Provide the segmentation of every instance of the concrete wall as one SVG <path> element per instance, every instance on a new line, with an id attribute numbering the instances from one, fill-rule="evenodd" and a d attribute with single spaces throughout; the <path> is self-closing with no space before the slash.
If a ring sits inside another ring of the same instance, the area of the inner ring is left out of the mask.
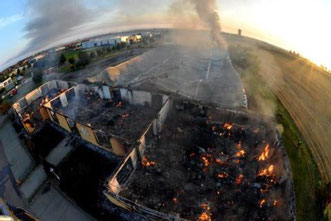
<path id="1" fill-rule="evenodd" d="M 158 119 L 154 119 L 153 121 L 147 128 L 143 134 L 138 141 L 139 141 L 139 145 L 130 150 L 126 157 L 122 162 L 119 167 L 113 174 L 109 180 L 108 185 L 108 187 L 110 192 L 115 194 L 119 194 L 122 187 L 122 186 L 118 180 L 118 176 L 121 172 L 122 169 L 126 167 L 124 166 L 129 162 L 131 163 L 133 167 L 133 171 L 138 168 L 139 164 L 143 158 L 147 143 L 151 142 L 152 136 L 154 129 L 154 122 L 156 122 L 156 126 L 157 134 L 162 131 L 162 127 L 170 110 L 171 106 L 172 103 L 170 99 L 168 98 L 159 113 L 159 117 Z M 130 176 L 128 174 L 126 178 L 127 180 Z M 121 91 L 125 92 L 127 91 L 123 90 Z"/>
<path id="2" fill-rule="evenodd" d="M 152 95 L 150 92 L 129 90 L 124 88 L 123 88 L 120 89 L 121 98 L 131 104 L 138 105 L 143 105 L 148 104 L 150 107 L 152 103 Z"/>
<path id="3" fill-rule="evenodd" d="M 21 113 L 21 112 L 24 108 L 30 104 L 38 98 L 42 96 L 44 96 L 52 89 L 57 88 L 65 90 L 69 88 L 70 86 L 68 82 L 63 81 L 59 81 L 53 80 L 55 81 L 50 81 L 44 84 L 38 88 L 30 92 L 24 97 L 19 100 L 15 103 L 14 102 L 13 107 L 16 113 Z"/>
<path id="4" fill-rule="evenodd" d="M 22 98 L 15 103 L 13 105 L 14 112 L 21 122 L 25 129 L 25 130 L 28 134 L 32 134 L 35 130 L 37 128 L 31 128 L 24 125 L 23 120 L 21 115 L 24 113 L 25 108 L 37 99 L 44 96 L 52 89 L 56 88 L 65 90 L 69 88 L 71 85 L 70 83 L 64 81 L 60 81 L 54 80 L 55 81 L 50 81 L 44 84 L 38 88 L 32 91 Z M 48 111 L 47 112 L 40 113 L 43 119 L 48 119 L 47 115 Z"/>
<path id="5" fill-rule="evenodd" d="M 121 141 L 118 139 L 114 137 L 113 136 L 110 140 L 110 143 L 113 151 L 116 155 L 121 156 L 125 156 L 126 152 L 125 148 Z"/>
<path id="6" fill-rule="evenodd" d="M 92 128 L 91 128 L 79 123 L 76 123 L 76 126 L 82 138 L 87 141 L 97 146 L 99 146 L 99 144 L 98 144 L 96 136 Z"/>
<path id="7" fill-rule="evenodd" d="M 59 125 L 63 128 L 69 132 L 71 132 L 71 130 L 67 120 L 67 118 L 62 115 L 58 113 L 56 113 L 57 118 L 59 122 Z"/>
<path id="8" fill-rule="evenodd" d="M 123 73 L 127 73 L 127 67 L 131 64 L 135 63 L 141 60 L 141 56 L 137 56 L 127 61 L 113 67 L 110 67 L 105 70 L 105 74 L 104 72 L 102 72 L 94 77 L 88 78 L 89 82 L 103 82 L 101 81 L 110 82 L 116 82 L 121 74 Z"/>
<path id="9" fill-rule="evenodd" d="M 156 119 L 154 119 L 153 124 L 153 134 L 156 135 L 160 133 L 162 129 L 162 127 L 166 119 L 172 105 L 172 103 L 170 99 L 168 99 L 162 108 L 159 112 Z"/>

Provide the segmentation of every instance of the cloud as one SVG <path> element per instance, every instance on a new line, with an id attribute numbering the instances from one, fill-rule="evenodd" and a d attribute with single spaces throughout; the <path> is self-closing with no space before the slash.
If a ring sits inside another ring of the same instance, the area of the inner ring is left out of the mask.
<path id="1" fill-rule="evenodd" d="M 0 29 L 8 25 L 18 21 L 24 18 L 23 17 L 21 14 L 15 14 L 17 15 L 13 15 L 9 17 L 6 17 L 0 18 Z"/>
<path id="2" fill-rule="evenodd" d="M 55 0 L 57 1 L 49 0 L 29 0 L 27 5 L 28 9 L 28 16 L 30 19 L 26 24 L 24 28 L 25 36 L 29 41 L 26 48 L 20 53 L 23 54 L 33 51 L 39 50 L 48 46 L 55 42 L 60 41 L 63 37 L 68 35 L 68 33 L 74 32 L 77 28 L 92 20 L 94 16 L 94 12 L 88 9 L 78 0 Z"/>

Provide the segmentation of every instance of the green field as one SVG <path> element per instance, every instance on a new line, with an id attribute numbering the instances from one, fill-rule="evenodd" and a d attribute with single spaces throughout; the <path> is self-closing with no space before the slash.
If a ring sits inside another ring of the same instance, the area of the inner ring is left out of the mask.
<path id="1" fill-rule="evenodd" d="M 128 49 L 114 50 L 110 51 L 110 52 L 103 50 L 103 51 L 102 55 L 98 56 L 97 54 L 97 50 L 102 50 L 99 48 L 92 48 L 94 49 L 80 50 L 70 50 L 66 51 L 63 53 L 67 61 L 71 58 L 74 58 L 77 63 L 78 58 L 78 54 L 82 52 L 83 51 L 87 52 L 89 55 L 93 52 L 95 55 L 95 57 L 91 57 L 90 60 L 89 64 L 92 64 L 105 59 L 108 58 L 118 55 L 119 53 L 124 51 Z M 76 67 L 72 68 L 72 65 L 67 62 L 65 62 L 67 63 L 59 67 L 59 71 L 62 72 L 71 72 L 80 69 L 81 69 L 86 67 L 81 67 L 79 68 L 75 66 Z"/>
<path id="2" fill-rule="evenodd" d="M 275 116 L 277 126 L 282 134 L 282 140 L 287 152 L 290 162 L 295 189 L 297 220 L 323 220 L 323 212 L 322 203 L 327 194 L 325 188 L 322 184 L 318 170 L 311 153 L 298 129 L 291 118 L 289 114 L 284 107 L 264 81 L 259 72 L 259 61 L 249 49 L 238 47 L 230 47 L 230 54 L 232 62 L 235 68 L 239 73 L 247 93 L 249 108 L 250 110 Z"/>

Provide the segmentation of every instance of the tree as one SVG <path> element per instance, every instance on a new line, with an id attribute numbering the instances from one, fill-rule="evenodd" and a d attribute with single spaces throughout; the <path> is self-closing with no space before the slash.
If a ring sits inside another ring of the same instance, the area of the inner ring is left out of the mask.
<path id="1" fill-rule="evenodd" d="M 16 74 L 19 75 L 20 73 L 20 69 L 18 67 Z"/>
<path id="2" fill-rule="evenodd" d="M 84 51 L 82 53 L 81 51 L 78 55 L 77 66 L 80 67 L 88 65 L 90 62 L 90 57 L 88 53 Z"/>
<path id="3" fill-rule="evenodd" d="M 32 80 L 35 84 L 38 84 L 42 82 L 43 78 L 43 72 L 41 68 L 34 68 L 33 72 L 32 70 L 33 75 Z"/>
<path id="4" fill-rule="evenodd" d="M 68 60 L 68 61 L 71 65 L 75 64 L 76 60 L 74 57 L 70 57 Z"/>
<path id="5" fill-rule="evenodd" d="M 97 54 L 98 56 L 102 56 L 103 53 L 101 49 L 97 49 Z"/>
<path id="6" fill-rule="evenodd" d="M 96 56 L 95 52 L 91 52 L 90 55 L 91 60 L 92 59 L 96 57 Z"/>
<path id="7" fill-rule="evenodd" d="M 24 73 L 26 70 L 25 65 L 22 70 Z"/>
<path id="8" fill-rule="evenodd" d="M 116 46 L 116 49 L 119 50 L 121 49 L 121 44 L 119 42 Z"/>
<path id="9" fill-rule="evenodd" d="M 107 47 L 107 51 L 109 54 L 112 50 L 112 48 L 111 47 Z"/>
<path id="10" fill-rule="evenodd" d="M 120 42 L 121 48 L 125 48 L 127 45 L 127 43 L 126 42 L 122 42 L 121 43 Z"/>
<path id="11" fill-rule="evenodd" d="M 59 65 L 63 65 L 66 61 L 67 60 L 64 54 L 62 53 L 61 53 L 59 61 Z"/>
<path id="12" fill-rule="evenodd" d="M 27 68 L 30 68 L 31 67 L 31 63 L 28 62 L 27 64 Z"/>

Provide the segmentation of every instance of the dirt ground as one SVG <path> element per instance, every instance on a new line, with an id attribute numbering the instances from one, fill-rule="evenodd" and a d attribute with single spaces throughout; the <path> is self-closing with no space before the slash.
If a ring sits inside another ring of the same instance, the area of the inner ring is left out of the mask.
<path id="1" fill-rule="evenodd" d="M 259 60 L 260 64 L 260 74 L 290 114 L 306 141 L 312 152 L 320 170 L 324 181 L 330 183 L 331 175 L 331 149 L 329 144 L 331 133 L 331 107 L 330 103 L 331 97 L 331 75 L 323 71 L 301 58 L 290 54 L 283 50 L 252 39 L 233 37 L 228 37 L 228 43 L 235 45 L 239 45 L 251 48 Z"/>

